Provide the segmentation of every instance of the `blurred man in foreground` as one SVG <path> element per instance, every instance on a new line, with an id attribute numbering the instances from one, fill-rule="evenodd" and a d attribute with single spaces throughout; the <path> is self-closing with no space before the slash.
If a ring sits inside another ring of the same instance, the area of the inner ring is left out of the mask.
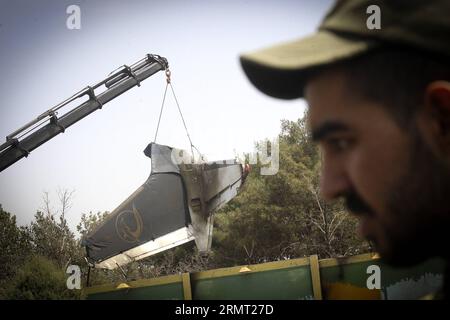
<path id="1" fill-rule="evenodd" d="M 350 0 L 337 2 L 324 19 L 317 33 L 307 38 L 242 55 L 241 62 L 244 70 L 252 83 L 261 91 L 271 96 L 284 99 L 305 98 L 309 106 L 308 119 L 312 137 L 321 147 L 323 159 L 321 181 L 321 190 L 324 198 L 330 200 L 344 198 L 349 210 L 360 218 L 360 233 L 374 244 L 384 261 L 394 266 L 410 266 L 431 257 L 440 256 L 449 261 L 448 233 L 450 223 L 450 2 L 445 0 L 423 1 L 380 1 Z M 439 297 L 449 298 L 449 281 L 447 272 L 444 288 Z"/>

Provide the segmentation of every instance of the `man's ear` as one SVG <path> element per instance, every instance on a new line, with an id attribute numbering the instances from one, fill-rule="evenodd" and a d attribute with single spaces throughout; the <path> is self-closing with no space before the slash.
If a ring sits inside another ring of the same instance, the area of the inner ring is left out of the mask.
<path id="1" fill-rule="evenodd" d="M 426 87 L 424 95 L 424 107 L 422 116 L 419 120 L 419 124 L 424 134 L 424 138 L 435 151 L 445 157 L 450 157 L 450 82 L 444 81 L 434 81 Z"/>

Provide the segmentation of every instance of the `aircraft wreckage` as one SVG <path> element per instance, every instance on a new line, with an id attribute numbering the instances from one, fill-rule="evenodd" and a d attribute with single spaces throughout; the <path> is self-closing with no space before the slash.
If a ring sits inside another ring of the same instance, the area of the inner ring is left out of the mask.
<path id="1" fill-rule="evenodd" d="M 182 244 L 194 240 L 199 251 L 206 252 L 210 250 L 213 230 L 213 213 L 237 195 L 244 181 L 247 172 L 242 165 L 234 160 L 229 160 L 201 163 L 193 163 L 185 160 L 188 152 L 155 143 L 150 143 L 144 151 L 145 155 L 151 158 L 151 173 L 145 183 L 108 216 L 106 220 L 91 234 L 83 241 L 86 247 L 88 264 L 96 268 L 112 269 L 149 256 Z"/>

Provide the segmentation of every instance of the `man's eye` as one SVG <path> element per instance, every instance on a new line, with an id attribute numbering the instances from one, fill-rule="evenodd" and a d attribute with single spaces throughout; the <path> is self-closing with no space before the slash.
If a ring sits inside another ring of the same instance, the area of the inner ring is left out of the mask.
<path id="1" fill-rule="evenodd" d="M 351 143 L 350 139 L 344 138 L 330 138 L 325 141 L 325 147 L 331 151 L 336 152 L 341 152 L 346 150 L 350 147 Z"/>

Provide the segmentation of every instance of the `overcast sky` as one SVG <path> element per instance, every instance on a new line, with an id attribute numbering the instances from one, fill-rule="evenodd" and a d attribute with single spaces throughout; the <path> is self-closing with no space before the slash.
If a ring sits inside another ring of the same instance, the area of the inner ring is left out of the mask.
<path id="1" fill-rule="evenodd" d="M 59 0 L 0 0 L 0 132 L 1 142 L 12 132 L 84 87 L 98 82 L 119 66 L 135 62 L 149 53 L 162 55 L 168 59 L 172 73 L 172 81 L 193 142 L 209 160 L 234 158 L 235 153 L 254 152 L 254 142 L 267 138 L 272 139 L 280 132 L 280 119 L 296 120 L 303 115 L 306 106 L 302 100 L 282 101 L 265 96 L 252 87 L 244 75 L 238 61 L 239 54 L 307 35 L 314 31 L 331 4 L 331 0 L 309 1 L 161 1 L 139 0 L 130 1 L 106 0 L 73 1 Z M 113 210 L 147 179 L 150 172 L 150 160 L 142 152 L 154 136 L 165 84 L 164 74 L 159 72 L 143 82 L 141 87 L 130 90 L 35 150 L 31 154 L 0 173 L 0 203 L 5 210 L 15 214 L 20 225 L 30 223 L 36 211 L 43 205 L 42 196 L 44 191 L 50 192 L 53 205 L 57 209 L 57 188 L 75 190 L 72 207 L 67 217 L 73 231 L 82 213 Z M 163 144 L 186 149 L 189 145 L 173 98 L 168 94 L 157 142 Z M 81 10 L 81 30 L 68 30 L 66 7 L 77 4 Z"/>

